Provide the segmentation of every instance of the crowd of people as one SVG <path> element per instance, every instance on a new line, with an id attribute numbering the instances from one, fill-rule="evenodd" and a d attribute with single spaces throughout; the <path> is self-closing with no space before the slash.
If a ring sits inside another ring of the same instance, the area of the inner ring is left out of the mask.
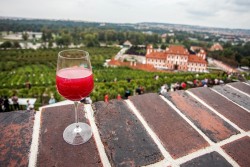
<path id="1" fill-rule="evenodd" d="M 0 98 L 0 111 L 3 112 L 7 112 L 12 110 L 16 111 L 19 110 L 18 96 L 17 98 L 16 94 L 12 94 L 14 95 L 11 97 L 12 105 L 13 103 L 13 110 L 12 107 L 10 104 L 10 101 L 8 97 L 7 96 L 1 97 Z"/>
<path id="2" fill-rule="evenodd" d="M 169 86 L 166 84 L 162 85 L 159 91 L 159 94 L 165 95 L 168 91 L 173 91 L 180 90 L 188 88 L 203 87 L 210 87 L 214 85 L 217 85 L 224 84 L 224 81 L 221 79 L 217 79 L 220 77 L 214 79 L 210 79 L 206 78 L 202 80 L 196 79 L 195 79 L 192 81 L 178 82 L 170 84 L 170 86 Z M 232 80 L 232 78 L 237 78 L 237 80 L 241 81 L 245 81 L 244 74 L 234 73 L 228 73 L 224 72 L 223 71 L 222 76 L 225 77 L 228 82 L 231 82 Z M 200 77 L 199 76 L 197 73 L 196 78 Z"/>
<path id="3" fill-rule="evenodd" d="M 1 97 L 0 98 L 0 112 L 2 112 L 17 111 L 23 109 L 23 107 L 20 107 L 18 96 L 16 94 L 12 94 L 14 95 L 9 99 L 7 96 Z M 34 109 L 34 105 L 29 102 L 31 101 L 27 100 L 26 102 L 27 102 L 25 106 L 25 110 L 29 111 Z"/>
<path id="4" fill-rule="evenodd" d="M 1 104 L 0 108 L 0 112 L 6 111 L 10 111 L 10 105 L 9 100 L 7 96 L 3 96 L 5 97 L 0 97 L 0 106 Z"/>

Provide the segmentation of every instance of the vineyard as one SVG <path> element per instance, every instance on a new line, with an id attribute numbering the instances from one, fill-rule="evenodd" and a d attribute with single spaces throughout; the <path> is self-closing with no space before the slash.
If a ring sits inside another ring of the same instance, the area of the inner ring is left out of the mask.
<path id="1" fill-rule="evenodd" d="M 53 94 L 58 102 L 64 99 L 57 93 L 55 85 L 55 80 L 57 53 L 61 50 L 57 49 L 24 50 L 1 50 L 0 53 L 0 95 L 5 96 L 6 95 L 10 97 L 15 91 L 19 97 L 30 98 L 37 98 L 36 107 L 46 104 L 50 95 Z M 161 85 L 175 83 L 173 82 L 191 81 L 195 79 L 195 73 L 174 73 L 152 72 L 148 72 L 126 68 L 107 68 L 103 67 L 104 60 L 112 58 L 121 48 L 110 47 L 82 48 L 89 52 L 91 57 L 91 61 L 93 68 L 95 84 L 95 88 L 91 95 L 92 100 L 95 101 L 103 100 L 105 94 L 108 94 L 110 99 L 116 98 L 118 94 L 124 96 L 126 89 L 133 93 L 136 88 L 140 86 L 144 87 L 145 92 L 157 92 Z M 213 74 L 200 74 L 198 79 L 211 78 L 209 79 L 221 78 L 224 76 L 219 76 L 215 73 Z M 27 89 L 27 83 L 31 83 L 31 88 Z M 154 79 L 156 75 L 160 76 L 158 80 Z"/>
<path id="2" fill-rule="evenodd" d="M 19 97 L 30 98 L 37 98 L 36 106 L 41 106 L 42 104 L 46 104 L 47 99 L 49 98 L 50 94 L 54 94 L 57 101 L 63 100 L 63 98 L 57 93 L 55 85 L 55 77 L 56 69 L 57 53 L 61 50 L 57 49 L 51 49 L 29 50 L 17 50 L 0 50 L 0 95 L 10 97 L 15 91 Z M 90 53 L 93 69 L 99 71 L 99 70 L 106 59 L 113 57 L 119 50 L 119 48 L 95 48 L 83 48 Z M 27 89 L 27 85 L 28 81 L 31 85 L 31 89 Z"/>

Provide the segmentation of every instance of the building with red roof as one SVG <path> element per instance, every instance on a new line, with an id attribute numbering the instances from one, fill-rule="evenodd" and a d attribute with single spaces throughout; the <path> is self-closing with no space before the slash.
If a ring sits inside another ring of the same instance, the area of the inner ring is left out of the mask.
<path id="1" fill-rule="evenodd" d="M 210 51 L 217 51 L 221 50 L 222 52 L 223 48 L 219 43 L 216 43 L 214 44 L 213 45 L 210 49 Z"/>
<path id="2" fill-rule="evenodd" d="M 187 49 L 180 45 L 171 45 L 164 50 L 162 51 L 155 50 L 152 45 L 148 45 L 147 47 L 146 58 L 146 63 L 152 65 L 156 68 L 161 69 L 178 70 L 183 71 L 204 72 L 207 70 L 206 53 L 202 48 L 199 52 L 199 53 L 193 55 L 189 53 Z"/>

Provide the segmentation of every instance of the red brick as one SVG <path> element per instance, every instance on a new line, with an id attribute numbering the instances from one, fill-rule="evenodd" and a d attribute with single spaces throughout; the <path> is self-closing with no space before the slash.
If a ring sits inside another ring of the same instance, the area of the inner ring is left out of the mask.
<path id="1" fill-rule="evenodd" d="M 164 159 L 159 149 L 147 132 L 143 126 L 137 118 L 128 107 L 128 105 L 122 100 L 113 100 L 108 103 L 102 102 L 93 103 L 95 107 L 96 113 L 95 117 L 96 119 L 96 123 L 98 127 L 102 142 L 104 143 L 105 150 L 107 154 L 112 166 L 143 166 L 156 163 Z"/>
<path id="2" fill-rule="evenodd" d="M 237 125 L 241 128 L 246 131 L 249 131 L 250 129 L 250 114 L 246 111 L 240 107 L 233 103 L 228 100 L 222 96 L 214 92 L 208 88 L 194 88 L 196 89 L 191 89 L 189 90 L 205 102 L 212 107 L 221 114 Z"/>
<path id="3" fill-rule="evenodd" d="M 221 94 L 225 96 L 229 99 L 241 106 L 249 110 L 250 110 L 250 97 L 234 89 L 227 86 L 216 86 L 212 88 Z"/>
<path id="4" fill-rule="evenodd" d="M 250 137 L 247 136 L 227 144 L 221 147 L 226 151 L 227 155 L 228 154 L 242 167 L 249 167 L 250 163 Z"/>
<path id="5" fill-rule="evenodd" d="M 241 82 L 236 82 L 228 84 L 246 93 L 250 95 L 250 86 Z"/>
<path id="6" fill-rule="evenodd" d="M 178 158 L 198 150 L 203 148 L 209 145 L 197 131 L 196 131 L 182 118 L 164 101 L 157 94 L 151 93 L 149 94 L 145 94 L 143 95 L 130 97 L 130 99 L 136 107 L 152 129 L 157 135 L 162 142 L 167 151 L 170 153 L 173 158 Z"/>
<path id="7" fill-rule="evenodd" d="M 197 101 L 193 98 L 189 96 L 183 91 L 175 91 L 177 92 L 170 93 L 171 99 L 173 101 L 177 108 L 179 108 L 181 112 L 185 114 L 191 121 L 209 137 L 212 141 L 217 142 L 225 139 L 230 137 L 231 136 L 236 134 L 239 133 L 239 132 L 226 122 L 224 121 L 210 110 L 202 105 Z"/>
<path id="8" fill-rule="evenodd" d="M 33 126 L 34 121 L 33 120 L 34 116 L 34 112 L 22 111 L 17 111 L 13 112 L 10 112 L 0 113 L 0 125 L 1 129 L 0 134 L 0 155 L 1 153 L 0 160 L 0 166 L 4 167 L 11 166 L 28 166 L 28 161 L 31 142 L 32 138 Z"/>
<path id="9" fill-rule="evenodd" d="M 219 153 L 215 152 L 211 152 L 211 153 L 203 155 L 199 157 L 193 159 L 179 166 L 182 167 L 232 167 L 232 165 L 222 156 Z"/>
<path id="10" fill-rule="evenodd" d="M 65 105 L 67 106 L 53 107 L 44 109 L 41 114 L 41 129 L 39 141 L 39 149 L 38 162 L 37 166 L 42 166 L 40 167 L 49 166 L 91 166 L 95 167 L 98 166 L 102 166 L 98 152 L 94 141 L 93 136 L 88 142 L 81 145 L 74 146 L 69 144 L 64 141 L 63 136 L 63 131 L 69 124 L 74 123 L 74 110 L 73 105 Z M 86 119 L 83 118 L 83 111 L 80 114 L 80 122 L 86 122 Z"/>

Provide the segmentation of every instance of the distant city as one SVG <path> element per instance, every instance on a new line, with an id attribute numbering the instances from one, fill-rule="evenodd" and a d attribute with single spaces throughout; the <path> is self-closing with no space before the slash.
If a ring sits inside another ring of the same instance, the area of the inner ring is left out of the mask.
<path id="1" fill-rule="evenodd" d="M 113 25 L 123 27 L 129 27 L 140 30 L 152 30 L 150 29 L 159 30 L 173 30 L 178 31 L 197 32 L 205 32 L 214 34 L 218 34 L 232 36 L 237 35 L 235 36 L 246 37 L 250 37 L 250 29 L 237 29 L 225 28 L 215 27 L 201 26 L 193 25 L 177 24 L 165 23 L 151 22 L 131 23 L 114 23 L 96 22 L 92 22 L 81 20 L 68 20 L 48 19 L 44 19 L 28 18 L 16 17 L 12 17 L 0 16 L 0 19 L 22 20 L 42 20 L 61 21 L 66 21 L 92 23 L 98 23 L 99 25 L 104 27 L 107 26 Z"/>

